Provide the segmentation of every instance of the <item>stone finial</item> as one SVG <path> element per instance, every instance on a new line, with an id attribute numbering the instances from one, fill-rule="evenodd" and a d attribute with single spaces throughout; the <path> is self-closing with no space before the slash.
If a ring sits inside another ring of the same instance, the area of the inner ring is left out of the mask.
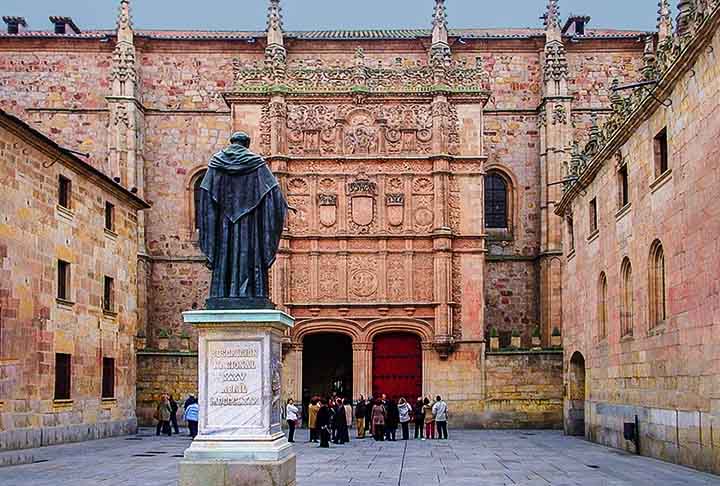
<path id="1" fill-rule="evenodd" d="M 656 76 L 656 61 L 654 41 L 654 35 L 646 35 L 645 40 L 643 58 L 643 65 L 642 72 L 645 80 L 653 80 Z"/>
<path id="2" fill-rule="evenodd" d="M 695 12 L 696 6 L 694 0 L 679 0 L 677 8 L 678 12 L 676 24 L 677 24 L 677 34 L 681 37 L 691 33 L 693 25 L 693 15 Z"/>
<path id="3" fill-rule="evenodd" d="M 283 36 L 283 29 L 282 8 L 280 4 L 280 0 L 271 0 L 268 7 L 267 26 L 267 41 L 268 45 L 277 45 L 281 46 L 284 45 Z"/>
<path id="4" fill-rule="evenodd" d="M 441 44 L 448 44 L 448 32 L 447 13 L 445 4 L 445 0 L 435 0 L 435 4 L 432 25 L 432 45 Z"/>
<path id="5" fill-rule="evenodd" d="M 670 0 L 660 0 L 658 3 L 658 20 L 657 24 L 658 36 L 661 43 L 666 39 L 672 35 L 673 27 L 671 13 Z"/>
<path id="6" fill-rule="evenodd" d="M 133 29 L 130 4 L 130 0 L 121 0 L 119 10 L 117 21 L 117 29 L 118 43 L 123 41 L 133 43 Z"/>
<path id="7" fill-rule="evenodd" d="M 551 30 L 560 31 L 560 17 L 559 0 L 549 0 L 546 11 L 545 15 L 543 16 L 544 24 L 546 30 Z"/>

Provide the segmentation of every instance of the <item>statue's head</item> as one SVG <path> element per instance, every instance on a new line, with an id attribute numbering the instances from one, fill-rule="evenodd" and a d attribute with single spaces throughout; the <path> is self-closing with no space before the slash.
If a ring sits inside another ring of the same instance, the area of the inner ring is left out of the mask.
<path id="1" fill-rule="evenodd" d="M 234 132 L 230 138 L 230 144 L 239 144 L 247 148 L 250 146 L 251 141 L 250 137 L 247 133 L 243 132 Z"/>

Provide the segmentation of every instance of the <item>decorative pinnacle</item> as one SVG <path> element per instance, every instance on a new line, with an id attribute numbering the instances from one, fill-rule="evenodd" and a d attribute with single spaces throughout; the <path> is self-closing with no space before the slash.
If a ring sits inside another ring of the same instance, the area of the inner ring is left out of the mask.
<path id="1" fill-rule="evenodd" d="M 658 20 L 657 24 L 658 36 L 661 41 L 671 36 L 673 31 L 673 27 L 671 13 L 670 0 L 660 0 L 658 3 Z"/>
<path id="2" fill-rule="evenodd" d="M 543 17 L 546 30 L 560 30 L 560 17 L 559 0 L 549 0 L 546 12 Z"/>
<path id="3" fill-rule="evenodd" d="M 447 12 L 445 4 L 445 0 L 435 0 L 435 4 L 432 23 L 432 44 L 442 43 L 447 44 L 448 42 L 448 35 Z"/>
<path id="4" fill-rule="evenodd" d="M 120 0 L 119 12 L 117 22 L 117 27 L 118 31 L 128 30 L 132 30 L 132 20 L 131 15 L 130 0 Z"/>
<path id="5" fill-rule="evenodd" d="M 280 0 L 270 0 L 267 18 L 267 41 L 269 45 L 272 44 L 283 45 L 283 27 L 282 8 L 280 4 Z"/>

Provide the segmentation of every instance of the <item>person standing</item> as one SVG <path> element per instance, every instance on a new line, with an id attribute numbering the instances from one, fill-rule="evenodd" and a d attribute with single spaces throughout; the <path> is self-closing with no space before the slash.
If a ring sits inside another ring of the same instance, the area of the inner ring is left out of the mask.
<path id="1" fill-rule="evenodd" d="M 353 413 L 351 404 L 349 399 L 343 399 L 343 405 L 345 413 L 346 421 L 346 427 L 344 431 L 344 442 L 350 442 L 349 431 L 352 427 L 353 421 Z"/>
<path id="2" fill-rule="evenodd" d="M 423 403 L 423 409 L 425 428 L 425 439 L 434 439 L 434 435 L 435 426 L 433 414 L 433 408 L 430 404 L 430 400 L 426 397 Z"/>
<path id="3" fill-rule="evenodd" d="M 365 424 L 366 430 L 371 434 L 369 435 L 374 436 L 374 430 L 372 430 L 372 410 L 375 404 L 375 399 L 371 396 L 369 396 L 366 402 L 366 407 Z"/>
<path id="4" fill-rule="evenodd" d="M 414 436 L 415 439 L 424 439 L 423 431 L 424 423 L 424 419 L 423 402 L 422 397 L 418 397 L 416 402 L 413 408 L 413 415 L 415 427 Z"/>
<path id="5" fill-rule="evenodd" d="M 338 398 L 335 404 L 335 412 L 334 419 L 335 431 L 333 443 L 337 444 L 344 444 L 348 435 L 346 414 L 342 399 Z"/>
<path id="6" fill-rule="evenodd" d="M 399 421 L 399 414 L 398 407 L 394 400 L 390 398 L 391 399 L 386 399 L 386 403 L 385 407 L 387 412 L 385 424 L 385 439 L 388 441 L 396 441 L 396 433 Z"/>
<path id="7" fill-rule="evenodd" d="M 384 429 L 386 413 L 386 410 L 381 401 L 382 400 L 377 400 L 372 408 L 371 416 L 372 424 L 373 436 L 376 441 L 384 441 Z"/>
<path id="8" fill-rule="evenodd" d="M 286 406 L 286 419 L 288 427 L 288 442 L 293 443 L 294 441 L 294 435 L 296 423 L 298 418 L 298 414 L 299 410 L 294 404 L 293 398 L 288 398 Z"/>
<path id="9" fill-rule="evenodd" d="M 187 422 L 189 431 L 189 436 L 194 439 L 197 435 L 198 431 L 199 411 L 199 406 L 196 399 L 192 396 L 188 405 L 188 401 L 186 401 L 186 405 L 184 409 L 183 419 Z"/>
<path id="10" fill-rule="evenodd" d="M 159 436 L 161 431 L 170 437 L 172 434 L 170 424 L 171 408 L 167 393 L 163 393 L 157 406 L 156 409 L 155 417 L 158 422 L 156 429 L 156 435 Z"/>
<path id="11" fill-rule="evenodd" d="M 170 393 L 169 397 L 169 401 L 171 409 L 170 422 L 176 435 L 179 434 L 179 428 L 177 418 L 177 414 L 179 407 L 177 403 L 174 399 Z"/>
<path id="12" fill-rule="evenodd" d="M 412 408 L 407 402 L 404 397 L 401 397 L 398 404 L 399 420 L 401 425 L 402 431 L 402 440 L 409 440 L 409 424 L 411 420 Z"/>
<path id="13" fill-rule="evenodd" d="M 308 408 L 308 427 L 310 430 L 310 437 L 309 441 L 316 443 L 318 442 L 319 434 L 319 430 L 317 427 L 317 414 L 320 407 L 320 401 L 317 397 L 313 397 L 310 405 Z"/>
<path id="14" fill-rule="evenodd" d="M 446 403 L 440 398 L 442 397 L 438 395 L 432 409 L 436 424 L 438 435 L 438 439 L 447 439 L 448 437 L 447 427 L 448 413 L 448 407 Z"/>
<path id="15" fill-rule="evenodd" d="M 316 422 L 316 426 L 319 431 L 320 439 L 320 443 L 319 447 L 324 448 L 329 448 L 330 432 L 329 433 L 330 419 L 330 411 L 324 398 L 320 400 L 320 406 L 317 412 Z"/>
<path id="16" fill-rule="evenodd" d="M 361 394 L 356 404 L 355 411 L 357 438 L 360 439 L 365 438 L 365 418 L 367 413 L 365 400 Z"/>

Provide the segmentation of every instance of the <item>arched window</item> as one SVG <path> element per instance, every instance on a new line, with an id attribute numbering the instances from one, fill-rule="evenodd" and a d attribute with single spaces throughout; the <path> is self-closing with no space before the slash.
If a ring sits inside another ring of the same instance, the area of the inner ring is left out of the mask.
<path id="1" fill-rule="evenodd" d="M 597 305 L 598 331 L 598 337 L 600 341 L 604 340 L 607 336 L 607 279 L 605 274 L 603 271 L 600 275 L 598 285 Z"/>
<path id="2" fill-rule="evenodd" d="M 508 229 L 508 184 L 505 178 L 496 173 L 489 173 L 485 178 L 485 192 L 484 199 L 485 221 L 485 227 L 493 229 Z"/>
<path id="3" fill-rule="evenodd" d="M 621 295 L 621 336 L 629 336 L 633 334 L 633 311 L 634 299 L 633 294 L 632 271 L 630 260 L 626 257 L 623 261 L 621 267 L 621 280 L 622 284 Z"/>
<path id="4" fill-rule="evenodd" d="M 649 315 L 650 319 L 650 329 L 658 325 L 662 324 L 666 317 L 666 292 L 665 269 L 664 253 L 662 245 L 660 241 L 656 240 L 651 247 L 649 262 L 649 299 L 650 311 Z"/>
<path id="5" fill-rule="evenodd" d="M 200 229 L 198 224 L 199 220 L 200 198 L 201 185 L 207 170 L 202 170 L 194 177 L 193 182 L 191 186 L 193 190 L 193 209 L 192 213 L 193 217 L 192 229 L 196 232 Z"/>

